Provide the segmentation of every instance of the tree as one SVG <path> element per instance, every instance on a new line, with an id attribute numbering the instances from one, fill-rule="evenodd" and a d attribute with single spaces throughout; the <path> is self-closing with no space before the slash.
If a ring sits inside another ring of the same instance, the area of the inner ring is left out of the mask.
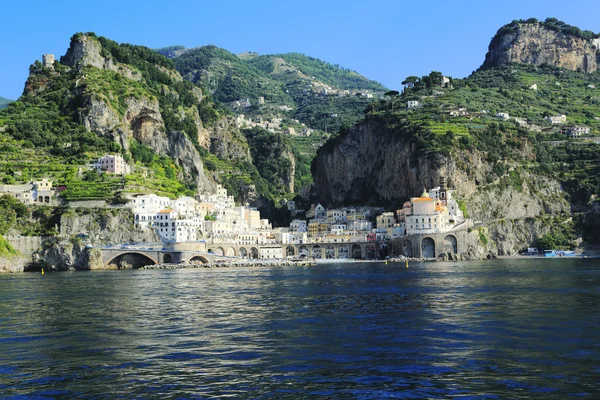
<path id="1" fill-rule="evenodd" d="M 443 75 L 441 72 L 437 71 L 432 71 L 429 76 L 429 82 L 431 86 L 436 86 L 434 85 L 441 86 L 442 83 Z"/>
<path id="2" fill-rule="evenodd" d="M 410 76 L 406 78 L 401 84 L 406 86 L 410 88 L 412 88 L 416 86 L 420 83 L 420 78 L 416 76 Z"/>
<path id="3" fill-rule="evenodd" d="M 394 90 L 390 90 L 384 94 L 387 98 L 388 96 L 388 111 L 389 109 L 389 103 L 391 103 L 392 107 L 392 112 L 393 110 L 394 105 L 394 101 L 400 94 L 398 91 Z"/>

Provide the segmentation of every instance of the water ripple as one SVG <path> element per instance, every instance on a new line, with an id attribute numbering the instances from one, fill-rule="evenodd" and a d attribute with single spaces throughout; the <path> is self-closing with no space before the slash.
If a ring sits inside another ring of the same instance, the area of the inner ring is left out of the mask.
<path id="1" fill-rule="evenodd" d="M 278 399 L 309 397 L 371 399 L 393 398 L 528 399 L 600 398 L 599 372 L 600 338 L 600 262 L 593 260 L 502 260 L 483 263 L 456 263 L 412 264 L 410 269 L 381 264 L 337 265 L 309 268 L 225 269 L 158 271 L 113 271 L 54 274 L 0 275 L 0 399 L 227 398 Z"/>

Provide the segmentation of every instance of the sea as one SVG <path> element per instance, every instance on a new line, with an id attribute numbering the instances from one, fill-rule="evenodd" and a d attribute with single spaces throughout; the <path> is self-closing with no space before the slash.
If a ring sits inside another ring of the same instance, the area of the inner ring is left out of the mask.
<path id="1" fill-rule="evenodd" d="M 600 398 L 600 259 L 536 259 L 532 258 L 449 263 L 344 263 L 302 267 L 219 268 L 170 270 L 141 270 L 0 274 L 0 399 L 389 399 L 538 399 Z"/>

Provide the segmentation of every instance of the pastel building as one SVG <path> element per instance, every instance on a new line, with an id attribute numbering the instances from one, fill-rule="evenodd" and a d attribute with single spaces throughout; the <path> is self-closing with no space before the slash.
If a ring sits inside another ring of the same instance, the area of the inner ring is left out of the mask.
<path id="1" fill-rule="evenodd" d="M 378 229 L 382 229 L 384 230 L 392 227 L 396 222 L 394 215 L 392 212 L 386 212 L 376 217 L 377 230 Z"/>
<path id="2" fill-rule="evenodd" d="M 307 222 L 304 220 L 294 219 L 296 220 L 291 221 L 289 230 L 291 231 L 289 232 L 307 232 Z"/>
<path id="3" fill-rule="evenodd" d="M 101 157 L 93 164 L 93 168 L 94 168 L 99 172 L 103 172 L 118 175 L 124 175 L 129 173 L 129 167 L 121 155 L 106 155 Z"/>

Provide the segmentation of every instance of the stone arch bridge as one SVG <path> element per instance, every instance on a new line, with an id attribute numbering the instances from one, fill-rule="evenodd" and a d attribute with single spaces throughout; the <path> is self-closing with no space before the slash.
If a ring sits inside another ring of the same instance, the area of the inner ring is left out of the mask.
<path id="1" fill-rule="evenodd" d="M 155 264 L 184 263 L 212 263 L 233 258 L 248 258 L 252 259 L 267 258 L 278 258 L 275 253 L 285 258 L 289 256 L 321 259 L 375 259 L 387 256 L 403 256 L 415 258 L 435 258 L 444 253 L 460 254 L 466 251 L 467 230 L 442 233 L 407 236 L 387 242 L 314 243 L 298 244 L 240 244 L 195 242 L 177 243 L 165 245 L 157 244 L 107 247 L 101 249 L 103 265 L 106 267 L 112 264 L 120 267 L 129 264 L 148 265 Z"/>

